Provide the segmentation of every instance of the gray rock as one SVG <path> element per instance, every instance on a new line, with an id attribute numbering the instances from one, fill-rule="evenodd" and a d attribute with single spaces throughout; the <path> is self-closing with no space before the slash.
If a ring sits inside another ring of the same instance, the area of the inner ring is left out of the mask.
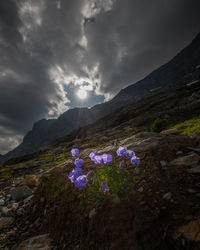
<path id="1" fill-rule="evenodd" d="M 52 242 L 52 238 L 51 240 L 47 234 L 43 235 L 41 235 L 30 238 L 22 242 L 17 246 L 14 248 L 17 250 L 25 249 L 34 250 L 48 250 L 53 249 Z"/>
<path id="2" fill-rule="evenodd" d="M 169 192 L 163 195 L 164 200 L 165 199 L 170 200 L 172 196 L 171 192 Z"/>
<path id="3" fill-rule="evenodd" d="M 18 209 L 19 205 L 19 203 L 13 203 L 12 206 L 12 210 L 15 211 Z"/>
<path id="4" fill-rule="evenodd" d="M 20 186 L 22 187 L 18 187 L 11 189 L 11 195 L 13 200 L 18 201 L 22 200 L 26 198 L 32 194 L 32 190 L 27 186 Z"/>
<path id="5" fill-rule="evenodd" d="M 196 167 L 191 168 L 187 170 L 187 172 L 192 174 L 196 174 L 200 173 L 200 166 L 196 166 Z"/>
<path id="6" fill-rule="evenodd" d="M 95 208 L 91 210 L 89 214 L 89 218 L 91 219 L 96 213 L 96 209 Z"/>
<path id="7" fill-rule="evenodd" d="M 2 213 L 4 216 L 8 216 L 12 215 L 12 209 L 7 207 L 3 207 L 2 209 Z"/>
<path id="8" fill-rule="evenodd" d="M 7 228 L 13 223 L 14 219 L 11 217 L 3 217 L 1 218 L 0 219 L 0 230 L 5 229 L 3 228 Z"/>
<path id="9" fill-rule="evenodd" d="M 20 216 L 24 214 L 25 212 L 24 208 L 19 208 L 17 211 L 17 215 Z"/>
<path id="10" fill-rule="evenodd" d="M 0 206 L 4 206 L 5 205 L 5 201 L 2 199 L 0 199 Z"/>
<path id="11" fill-rule="evenodd" d="M 200 148 L 187 147 L 188 149 L 196 152 L 200 152 Z"/>
<path id="12" fill-rule="evenodd" d="M 194 165 L 198 163 L 200 159 L 200 156 L 198 154 L 194 153 L 190 153 L 190 154 L 185 156 L 179 157 L 170 162 L 169 165 L 171 166 L 180 167 L 178 166 L 187 167 Z"/>
<path id="13" fill-rule="evenodd" d="M 161 166 L 163 167 L 167 166 L 167 161 L 161 160 L 160 163 Z"/>

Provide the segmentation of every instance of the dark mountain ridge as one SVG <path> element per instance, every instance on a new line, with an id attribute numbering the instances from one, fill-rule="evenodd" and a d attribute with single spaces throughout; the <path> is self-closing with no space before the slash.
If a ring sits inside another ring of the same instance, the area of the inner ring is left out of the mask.
<path id="1" fill-rule="evenodd" d="M 0 161 L 1 163 L 13 157 L 31 153 L 36 151 L 48 145 L 58 138 L 68 134 L 76 129 L 92 123 L 105 116 L 116 109 L 127 104 L 137 101 L 144 97 L 155 95 L 156 93 L 163 92 L 178 88 L 184 85 L 189 85 L 194 83 L 200 79 L 200 32 L 191 43 L 171 60 L 167 63 L 155 70 L 143 79 L 121 90 L 112 100 L 105 103 L 96 105 L 90 109 L 86 108 L 77 108 L 71 109 L 62 114 L 58 119 L 53 119 L 49 120 L 43 119 L 34 124 L 32 130 L 27 133 L 24 138 L 22 143 L 17 147 L 15 149 L 0 157 Z"/>

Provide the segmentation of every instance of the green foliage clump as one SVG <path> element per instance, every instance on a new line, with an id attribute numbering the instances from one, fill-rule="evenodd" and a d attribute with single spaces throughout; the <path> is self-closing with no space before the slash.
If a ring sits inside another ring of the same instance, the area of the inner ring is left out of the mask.
<path id="1" fill-rule="evenodd" d="M 153 132 L 160 132 L 165 128 L 168 123 L 167 119 L 163 118 L 156 118 L 152 124 L 150 128 L 150 131 Z"/>
<path id="2" fill-rule="evenodd" d="M 103 168 L 98 171 L 95 176 L 97 178 L 97 182 L 94 186 L 94 184 L 90 184 L 88 192 L 89 190 L 88 196 L 89 194 L 90 198 L 100 202 L 104 200 L 106 196 L 112 196 L 113 199 L 117 200 L 119 199 L 118 194 L 120 190 L 120 189 L 124 183 L 124 170 L 121 170 L 115 167 L 110 167 L 106 168 Z M 110 191 L 110 193 L 103 193 L 102 190 L 101 183 L 102 181 L 106 182 L 108 184 Z"/>
<path id="3" fill-rule="evenodd" d="M 177 128 L 182 130 L 181 134 L 184 135 L 188 135 L 195 134 L 200 135 L 200 117 L 196 117 L 192 119 L 176 125 L 174 126 L 173 127 L 173 128 Z"/>
<path id="4" fill-rule="evenodd" d="M 3 179 L 10 179 L 12 176 L 14 172 L 13 170 L 8 168 L 3 168 L 5 169 L 1 169 L 0 172 L 0 178 Z"/>
<path id="5" fill-rule="evenodd" d="M 72 157 L 66 157 L 64 156 L 59 158 L 55 161 L 54 162 L 55 164 L 59 164 L 64 163 L 68 160 L 72 159 Z"/>
<path id="6" fill-rule="evenodd" d="M 136 128 L 132 128 L 130 127 L 125 130 L 126 136 L 130 136 L 135 134 L 136 132 Z"/>

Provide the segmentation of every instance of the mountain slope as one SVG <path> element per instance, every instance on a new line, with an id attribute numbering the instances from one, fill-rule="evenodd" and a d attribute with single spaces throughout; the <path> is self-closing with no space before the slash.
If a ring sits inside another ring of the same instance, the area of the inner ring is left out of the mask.
<path id="1" fill-rule="evenodd" d="M 144 97 L 153 95 L 160 92 L 167 91 L 178 88 L 183 85 L 192 84 L 200 79 L 200 32 L 189 46 L 184 49 L 170 61 L 156 70 L 154 71 L 142 80 L 120 91 L 111 101 L 97 105 L 90 109 L 86 108 L 79 108 L 71 109 L 61 115 L 58 119 L 48 120 L 43 119 L 35 123 L 32 129 L 24 138 L 23 142 L 16 148 L 0 158 L 0 162 L 4 161 L 17 156 L 33 152 L 49 144 L 58 138 L 63 136 L 80 127 L 90 124 L 113 111 L 119 107 L 139 100 Z"/>

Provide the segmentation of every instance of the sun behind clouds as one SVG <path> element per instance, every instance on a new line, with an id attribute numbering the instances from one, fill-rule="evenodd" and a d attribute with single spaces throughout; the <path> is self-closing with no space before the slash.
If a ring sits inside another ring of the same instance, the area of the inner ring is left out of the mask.
<path id="1" fill-rule="evenodd" d="M 78 98 L 82 99 L 82 100 L 87 98 L 87 91 L 83 89 L 79 89 L 76 94 L 77 94 Z"/>

